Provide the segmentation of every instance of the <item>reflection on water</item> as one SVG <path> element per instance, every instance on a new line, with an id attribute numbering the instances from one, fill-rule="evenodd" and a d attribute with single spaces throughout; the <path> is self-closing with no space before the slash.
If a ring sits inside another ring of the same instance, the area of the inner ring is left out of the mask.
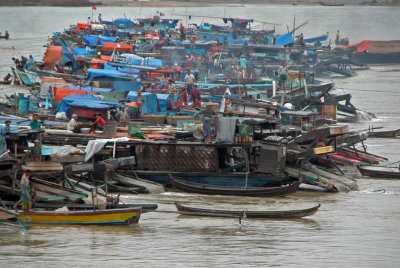
<path id="1" fill-rule="evenodd" d="M 356 169 L 347 169 L 347 174 L 358 179 L 360 191 L 347 193 L 330 194 L 314 192 L 299 192 L 292 196 L 272 198 L 256 198 L 217 196 L 207 196 L 172 192 L 156 195 L 123 196 L 122 201 L 130 203 L 158 203 L 160 212 L 143 214 L 138 224 L 130 226 L 35 226 L 21 234 L 18 229 L 0 225 L 0 266 L 83 266 L 89 264 L 94 266 L 183 267 L 396 267 L 398 263 L 398 252 L 400 225 L 399 199 L 400 187 L 399 181 L 367 179 L 360 176 Z M 320 7 L 275 7 L 251 6 L 243 8 L 226 8 L 226 14 L 233 17 L 247 17 L 281 23 L 277 30 L 282 32 L 286 31 L 285 25 L 293 21 L 293 15 L 311 23 L 301 29 L 305 35 L 316 36 L 327 31 L 334 33 L 338 28 L 352 40 L 373 39 L 390 40 L 399 35 L 398 18 L 399 8 L 364 7 L 360 8 L 346 7 L 328 9 Z M 7 27 L 12 36 L 12 41 L 0 40 L 0 48 L 7 47 L 0 54 L 0 78 L 9 71 L 11 57 L 32 54 L 40 59 L 45 49 L 41 47 L 52 31 L 60 31 L 72 23 L 85 20 L 91 11 L 86 8 L 52 8 L 48 7 L 28 8 L 2 8 L 0 10 L 0 26 Z M 361 110 L 374 113 L 379 117 L 370 121 L 352 124 L 350 129 L 367 129 L 371 124 L 400 129 L 399 87 L 400 81 L 400 65 L 385 66 L 373 66 L 368 70 L 358 72 L 356 77 L 341 79 L 333 78 L 339 93 L 349 93 L 353 95 L 352 103 Z M 305 208 L 321 203 L 321 207 L 315 215 L 299 220 L 273 220 L 245 219 L 240 225 L 237 219 L 179 216 L 173 204 L 176 200 L 193 206 L 226 209 L 276 210 Z M 369 139 L 366 144 L 372 153 L 386 156 L 392 161 L 399 161 L 399 139 Z M 101 7 L 101 12 L 106 19 L 121 17 L 124 13 L 131 18 L 138 16 L 139 8 L 109 8 Z M 224 12 L 224 8 L 189 8 L 188 12 L 195 10 L 199 15 L 204 14 L 218 16 Z M 142 9 L 142 16 L 153 16 L 157 8 Z M 16 89 L 6 86 L 2 92 L 12 92 Z M 185 13 L 185 8 L 175 8 L 176 13 Z M 170 14 L 173 9 L 166 9 L 166 15 Z M 15 20 L 15 14 L 24 14 Z M 348 19 L 357 16 L 357 21 Z M 220 24 L 219 19 L 211 22 Z"/>

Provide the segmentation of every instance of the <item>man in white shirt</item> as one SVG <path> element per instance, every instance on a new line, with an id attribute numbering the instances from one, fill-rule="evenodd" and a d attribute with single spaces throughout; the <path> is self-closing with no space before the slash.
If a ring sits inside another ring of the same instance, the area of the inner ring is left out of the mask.
<path id="1" fill-rule="evenodd" d="M 187 73 L 185 77 L 185 85 L 187 89 L 189 96 L 192 93 L 193 85 L 195 81 L 193 74 L 191 74 L 190 70 L 187 70 Z"/>

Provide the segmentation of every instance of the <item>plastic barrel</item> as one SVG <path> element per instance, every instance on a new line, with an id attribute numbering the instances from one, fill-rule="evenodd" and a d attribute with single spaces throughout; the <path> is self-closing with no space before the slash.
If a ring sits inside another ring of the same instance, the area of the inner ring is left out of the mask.
<path id="1" fill-rule="evenodd" d="M 104 125 L 103 130 L 103 134 L 108 135 L 116 135 L 117 131 L 117 122 L 108 122 Z"/>

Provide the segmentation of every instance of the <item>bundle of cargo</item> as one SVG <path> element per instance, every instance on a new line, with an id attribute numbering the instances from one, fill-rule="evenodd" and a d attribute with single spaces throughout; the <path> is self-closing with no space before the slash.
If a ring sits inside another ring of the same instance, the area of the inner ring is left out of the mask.
<path id="1" fill-rule="evenodd" d="M 180 120 L 193 120 L 194 118 L 194 116 L 192 115 L 180 115 L 178 116 L 169 116 L 165 119 L 167 119 L 167 124 L 175 126 L 177 126 L 177 122 Z"/>
<path id="2" fill-rule="evenodd" d="M 146 123 L 153 124 L 164 124 L 166 119 L 166 116 L 164 115 L 149 114 L 145 114 L 143 117 L 143 121 Z"/>

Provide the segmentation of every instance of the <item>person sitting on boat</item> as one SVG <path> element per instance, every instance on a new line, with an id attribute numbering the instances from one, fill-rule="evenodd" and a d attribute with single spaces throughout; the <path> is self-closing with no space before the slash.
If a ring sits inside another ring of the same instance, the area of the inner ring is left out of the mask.
<path id="1" fill-rule="evenodd" d="M 28 202 L 29 204 L 30 198 L 30 188 L 29 184 L 30 174 L 31 173 L 30 170 L 26 170 L 22 176 L 21 179 L 20 183 L 21 193 L 21 198 L 13 207 L 16 212 L 18 207 L 22 202 Z M 26 207 L 28 206 L 24 206 L 22 207 Z M 31 210 L 30 208 L 29 210 Z"/>
<path id="2" fill-rule="evenodd" d="M 4 75 L 3 81 L 5 82 L 9 82 L 10 78 L 11 78 L 11 74 L 9 72 L 5 77 Z"/>
<path id="3" fill-rule="evenodd" d="M 201 99 L 201 95 L 199 90 L 198 90 L 197 86 L 194 86 L 194 88 L 192 92 L 191 93 L 191 97 L 192 101 L 197 98 L 198 99 L 200 100 Z"/>
<path id="4" fill-rule="evenodd" d="M 36 162 L 37 161 L 41 161 L 41 156 L 42 156 L 41 152 L 41 148 L 38 140 L 35 140 L 34 143 L 34 148 L 33 146 L 30 150 L 30 156 L 31 160 Z"/>
<path id="5" fill-rule="evenodd" d="M 97 112 L 99 113 L 95 113 L 96 120 L 92 123 L 90 124 L 94 130 L 103 130 L 104 126 L 106 123 L 104 119 L 102 118 L 101 113 Z"/>
<path id="6" fill-rule="evenodd" d="M 78 121 L 78 116 L 75 114 L 73 114 L 72 117 L 67 126 L 67 130 L 69 131 L 73 131 L 74 133 L 78 133 L 80 129 L 79 130 Z"/>
<path id="7" fill-rule="evenodd" d="M 213 119 L 214 118 L 216 114 L 212 109 L 212 103 L 208 103 L 205 109 L 198 114 L 204 114 L 203 121 L 203 133 L 205 138 L 205 142 L 207 143 L 211 143 L 211 119 Z"/>
<path id="8" fill-rule="evenodd" d="M 195 98 L 191 106 L 193 108 L 201 108 L 201 106 L 202 106 L 199 98 Z"/>
<path id="9" fill-rule="evenodd" d="M 280 86 L 281 90 L 285 90 L 285 82 L 287 79 L 288 69 L 285 62 L 279 67 L 278 71 L 278 75 L 280 83 Z"/>

